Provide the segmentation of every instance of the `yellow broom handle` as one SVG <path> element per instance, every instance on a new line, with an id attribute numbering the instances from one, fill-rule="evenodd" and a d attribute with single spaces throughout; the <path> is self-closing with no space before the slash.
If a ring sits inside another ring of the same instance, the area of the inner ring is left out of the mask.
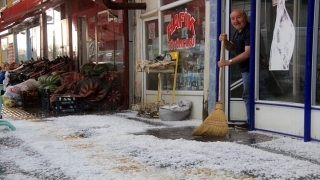
<path id="1" fill-rule="evenodd" d="M 218 98 L 218 102 L 221 102 L 221 98 L 222 86 L 222 73 L 223 69 L 221 66 L 219 69 L 219 87 Z M 224 52 L 225 48 L 224 45 L 224 41 L 221 41 L 221 46 L 220 57 L 220 61 L 223 60 L 224 60 Z"/>

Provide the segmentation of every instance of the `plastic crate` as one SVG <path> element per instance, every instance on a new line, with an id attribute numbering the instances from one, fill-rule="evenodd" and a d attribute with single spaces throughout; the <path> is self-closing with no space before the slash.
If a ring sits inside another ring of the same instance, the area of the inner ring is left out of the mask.
<path id="1" fill-rule="evenodd" d="M 61 97 L 57 97 L 55 103 L 54 112 L 58 114 L 71 113 L 78 113 L 83 111 L 83 108 L 80 108 L 79 103 L 78 97 L 68 96 L 59 96 Z"/>
<path id="2" fill-rule="evenodd" d="M 49 90 L 45 89 L 41 91 L 41 108 L 44 110 L 50 110 L 50 94 Z"/>
<path id="3" fill-rule="evenodd" d="M 22 107 L 25 108 L 36 108 L 40 107 L 40 96 L 38 91 L 23 91 L 21 92 L 22 98 Z"/>

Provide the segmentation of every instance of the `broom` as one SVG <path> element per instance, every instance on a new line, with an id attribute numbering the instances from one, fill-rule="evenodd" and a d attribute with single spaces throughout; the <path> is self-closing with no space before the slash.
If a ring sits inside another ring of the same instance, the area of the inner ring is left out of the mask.
<path id="1" fill-rule="evenodd" d="M 200 126 L 195 129 L 192 133 L 193 136 L 209 136 L 218 137 L 225 136 L 228 132 L 228 125 L 227 120 L 225 114 L 223 110 L 223 105 L 221 101 L 222 73 L 223 68 L 221 67 L 220 66 L 219 75 L 219 82 L 218 101 L 215 108 Z M 222 40 L 220 56 L 220 60 L 224 60 L 224 52 L 225 46 L 224 48 L 224 43 Z"/>

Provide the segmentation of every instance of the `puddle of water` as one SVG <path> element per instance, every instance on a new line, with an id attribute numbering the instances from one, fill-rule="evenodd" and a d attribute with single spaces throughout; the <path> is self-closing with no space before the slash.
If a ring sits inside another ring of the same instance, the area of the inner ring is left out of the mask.
<path id="1" fill-rule="evenodd" d="M 199 141 L 206 142 L 235 142 L 241 144 L 245 144 L 250 145 L 262 142 L 269 141 L 273 139 L 273 137 L 271 137 L 264 135 L 252 133 L 248 133 L 248 131 L 244 129 L 233 128 L 229 128 L 228 134 L 226 136 L 222 137 L 211 137 L 193 136 L 191 135 L 192 131 L 197 127 L 184 127 L 180 128 L 165 128 L 149 130 L 144 133 L 138 133 L 141 135 L 152 135 L 159 138 L 164 139 L 182 139 Z"/>

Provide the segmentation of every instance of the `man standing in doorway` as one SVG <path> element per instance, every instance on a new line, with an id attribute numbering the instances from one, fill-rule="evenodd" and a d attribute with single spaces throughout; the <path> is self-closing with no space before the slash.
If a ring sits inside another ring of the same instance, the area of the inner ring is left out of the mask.
<path id="1" fill-rule="evenodd" d="M 224 42 L 225 47 L 228 51 L 232 51 L 235 53 L 235 57 L 229 60 L 222 60 L 218 62 L 218 67 L 228 66 L 232 64 L 237 64 L 242 76 L 243 84 L 243 93 L 242 97 L 244 101 L 246 109 L 247 118 L 247 122 L 242 127 L 249 128 L 249 116 L 250 112 L 249 101 L 249 95 L 250 81 L 249 83 L 250 75 L 249 71 L 250 69 L 250 23 L 248 22 L 248 18 L 245 12 L 241 10 L 234 10 L 230 15 L 231 24 L 236 28 L 236 32 L 235 32 L 231 41 L 228 40 L 226 34 L 222 34 L 219 36 L 219 40 Z"/>

